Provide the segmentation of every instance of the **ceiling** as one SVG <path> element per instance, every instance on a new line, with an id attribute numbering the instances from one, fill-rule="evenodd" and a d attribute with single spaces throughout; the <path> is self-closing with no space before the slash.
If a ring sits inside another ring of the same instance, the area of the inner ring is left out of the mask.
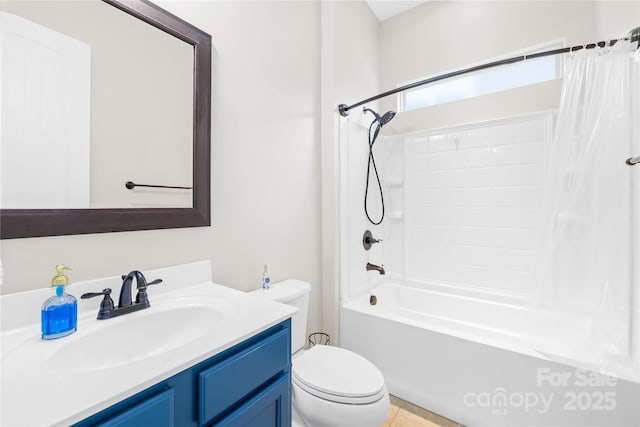
<path id="1" fill-rule="evenodd" d="M 391 0 L 366 0 L 366 2 L 380 22 L 420 5 L 429 0 L 417 1 Z"/>

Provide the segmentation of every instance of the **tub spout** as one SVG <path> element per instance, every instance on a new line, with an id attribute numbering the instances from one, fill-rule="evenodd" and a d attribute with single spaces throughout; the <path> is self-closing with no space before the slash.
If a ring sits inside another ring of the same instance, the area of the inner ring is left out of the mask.
<path id="1" fill-rule="evenodd" d="M 384 275 L 385 273 L 385 271 L 383 265 L 380 266 L 369 263 L 366 264 L 366 269 L 367 271 L 371 271 L 373 270 L 378 271 L 380 275 Z"/>

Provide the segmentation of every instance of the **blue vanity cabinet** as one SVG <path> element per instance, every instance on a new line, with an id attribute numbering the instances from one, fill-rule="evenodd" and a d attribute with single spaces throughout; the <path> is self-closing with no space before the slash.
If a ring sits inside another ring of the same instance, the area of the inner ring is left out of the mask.
<path id="1" fill-rule="evenodd" d="M 226 427 L 254 427 L 277 426 L 291 426 L 291 416 L 290 383 L 289 378 L 281 376 L 277 381 L 254 396 L 247 402 L 215 424 L 215 426 Z"/>
<path id="2" fill-rule="evenodd" d="M 74 425 L 76 427 L 94 426 L 109 427 L 194 427 L 209 426 L 242 427 L 289 427 L 291 423 L 291 390 L 290 379 L 291 357 L 291 340 L 290 319 L 281 323 L 248 339 L 237 345 L 98 413 Z"/>
<path id="3" fill-rule="evenodd" d="M 98 424 L 103 427 L 126 427 L 141 426 L 170 427 L 174 427 L 173 398 L 173 389 L 168 388 L 151 397 L 146 399 L 131 406 L 116 415 L 115 415 Z"/>

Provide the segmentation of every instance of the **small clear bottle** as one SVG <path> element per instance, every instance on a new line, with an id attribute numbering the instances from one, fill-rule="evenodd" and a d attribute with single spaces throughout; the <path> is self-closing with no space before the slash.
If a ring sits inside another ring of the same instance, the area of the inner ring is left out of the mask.
<path id="1" fill-rule="evenodd" d="M 264 271 L 262 277 L 262 289 L 266 290 L 270 288 L 270 284 L 271 280 L 268 271 L 268 264 L 264 264 Z"/>
<path id="2" fill-rule="evenodd" d="M 65 292 L 65 287 L 68 283 L 68 279 L 63 270 L 72 270 L 64 265 L 56 265 L 57 274 L 52 280 L 52 287 L 55 287 L 55 295 L 46 300 L 43 305 L 41 311 L 41 325 L 42 339 L 45 340 L 57 339 L 74 333 L 77 329 L 77 299 L 73 296 Z"/>

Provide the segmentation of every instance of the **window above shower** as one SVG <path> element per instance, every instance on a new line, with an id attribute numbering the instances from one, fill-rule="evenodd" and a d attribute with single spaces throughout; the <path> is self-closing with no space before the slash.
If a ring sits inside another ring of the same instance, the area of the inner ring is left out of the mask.
<path id="1" fill-rule="evenodd" d="M 398 111 L 408 111 L 481 96 L 562 78 L 562 64 L 563 56 L 550 56 L 527 60 L 517 63 L 484 70 L 441 81 L 404 92 L 398 95 Z M 562 48 L 565 43 L 560 40 L 550 42 L 534 46 L 518 51 L 508 53 L 496 58 L 489 59 L 482 62 L 490 62 L 521 55 L 526 55 L 538 52 Z M 469 64 L 458 69 L 470 68 L 479 64 Z M 426 79 L 434 76 L 424 76 L 414 81 Z M 412 83 L 412 81 L 403 83 L 399 86 Z"/>

